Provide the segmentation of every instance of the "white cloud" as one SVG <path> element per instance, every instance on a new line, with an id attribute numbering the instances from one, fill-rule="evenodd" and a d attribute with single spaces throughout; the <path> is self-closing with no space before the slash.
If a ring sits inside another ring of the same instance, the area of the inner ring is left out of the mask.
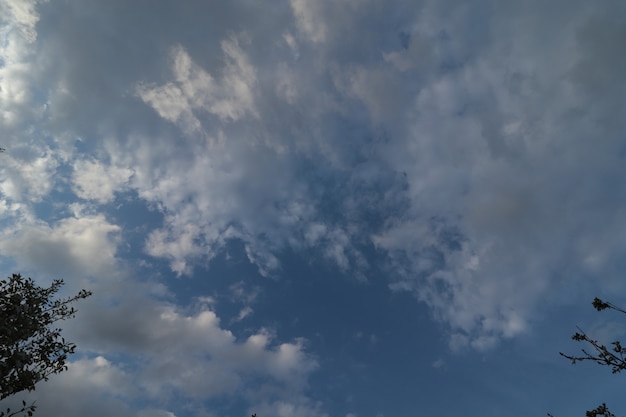
<path id="1" fill-rule="evenodd" d="M 242 308 L 236 318 L 234 318 L 234 321 L 241 321 L 248 317 L 254 313 L 254 311 L 251 307 L 245 306 L 247 307 Z"/>
<path id="2" fill-rule="evenodd" d="M 36 25 L 40 18 L 35 8 L 39 2 L 35 1 L 3 0 L 0 4 L 0 131 L 3 137 L 1 147 L 11 149 L 16 145 L 25 142 L 31 142 L 29 136 L 33 134 L 32 123 L 40 119 L 43 111 L 43 105 L 38 103 L 32 91 L 33 87 L 38 81 L 35 75 L 37 71 L 37 65 L 32 61 L 37 59 L 34 50 L 34 44 L 37 38 Z"/>
<path id="3" fill-rule="evenodd" d="M 110 274 L 116 269 L 116 261 L 115 256 L 117 248 L 119 227 L 110 223 L 101 215 L 89 215 L 82 217 L 71 217 L 60 220 L 53 225 L 49 225 L 41 222 L 20 224 L 18 229 L 5 231 L 2 235 L 0 247 L 4 253 L 15 258 L 21 266 L 43 272 L 47 275 L 81 277 L 92 275 L 98 275 L 105 276 Z"/>
<path id="4" fill-rule="evenodd" d="M 256 116 L 253 88 L 256 82 L 256 70 L 250 63 L 240 44 L 245 43 L 247 38 L 243 35 L 222 41 L 221 45 L 226 61 L 222 78 L 217 80 L 210 74 L 194 63 L 186 50 L 180 45 L 173 48 L 172 55 L 172 67 L 175 81 L 162 86 L 140 85 L 137 90 L 139 97 L 145 102 L 154 108 L 161 117 L 173 123 L 180 123 L 184 130 L 196 133 L 201 132 L 201 123 L 196 116 L 196 112 L 206 112 L 216 115 L 224 121 L 236 121 L 247 114 Z"/>
<path id="5" fill-rule="evenodd" d="M 38 202 L 47 194 L 51 191 L 55 184 L 55 173 L 60 163 L 58 155 L 54 155 L 49 149 L 37 154 L 37 149 L 27 150 L 22 147 L 8 151 L 12 153 L 3 155 L 3 164 L 0 170 L 0 192 L 10 199 L 16 202 Z"/>
<path id="6" fill-rule="evenodd" d="M 17 27 L 24 38 L 29 42 L 35 42 L 37 35 L 35 26 L 39 19 L 39 17 L 35 9 L 38 2 L 40 1 L 34 0 L 3 0 L 0 4 L 0 11 L 2 11 L 2 15 L 6 21 L 11 22 Z"/>
<path id="7" fill-rule="evenodd" d="M 18 403 L 23 399 L 28 403 L 35 401 L 38 413 L 49 415 L 64 415 L 75 416 L 88 414 L 93 416 L 100 417 L 115 415 L 126 417 L 176 417 L 170 411 L 154 409 L 134 410 L 125 402 L 138 394 L 138 387 L 134 386 L 133 376 L 102 356 L 98 356 L 91 359 L 82 359 L 68 363 L 68 370 L 58 375 L 52 376 L 48 382 L 40 383 L 34 392 L 19 394 L 12 398 L 6 400 L 6 406 L 14 409 L 18 408 Z"/>
<path id="8" fill-rule="evenodd" d="M 72 179 L 74 186 L 74 190 L 77 196 L 83 199 L 90 200 L 94 200 L 102 204 L 113 201 L 115 192 L 123 189 L 123 186 L 128 183 L 129 179 L 132 174 L 132 170 L 125 168 L 119 168 L 111 166 L 106 166 L 100 162 L 93 160 L 76 160 L 74 163 L 74 170 Z"/>
<path id="9" fill-rule="evenodd" d="M 178 396 L 196 401 L 231 395 L 244 390 L 254 392 L 247 383 L 260 376 L 273 393 L 269 398 L 283 399 L 290 395 L 300 393 L 306 385 L 309 374 L 318 367 L 316 360 L 304 350 L 304 340 L 278 343 L 272 333 L 263 328 L 246 338 L 239 339 L 230 331 L 221 326 L 219 317 L 206 304 L 198 306 L 198 311 L 185 313 L 175 306 L 149 298 L 140 286 L 127 282 L 113 292 L 106 293 L 106 280 L 102 280 L 101 285 L 96 285 L 94 298 L 81 303 L 79 315 L 74 319 L 67 335 L 81 346 L 81 352 L 118 358 L 115 365 L 103 358 L 96 360 L 103 370 L 102 378 L 97 378 L 93 372 L 89 380 L 101 384 L 101 391 L 107 395 L 122 395 L 129 398 L 161 399 L 166 402 Z M 113 366 L 119 369 L 133 369 L 128 373 L 118 373 L 123 380 L 110 387 L 105 386 Z"/>
<path id="10" fill-rule="evenodd" d="M 97 390 L 105 390 L 119 396 L 124 396 L 130 394 L 133 390 L 129 383 L 128 376 L 120 369 L 118 369 L 109 361 L 100 355 L 92 359 L 83 359 L 71 363 L 71 370 L 66 374 L 61 374 L 64 381 L 60 382 L 72 384 L 72 380 L 77 380 L 84 381 L 84 384 L 88 384 Z"/>

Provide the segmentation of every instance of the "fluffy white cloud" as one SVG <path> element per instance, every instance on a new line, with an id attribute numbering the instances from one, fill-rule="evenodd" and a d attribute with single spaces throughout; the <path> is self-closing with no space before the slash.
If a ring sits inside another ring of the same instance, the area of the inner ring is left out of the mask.
<path id="1" fill-rule="evenodd" d="M 33 112 L 28 108 L 32 101 L 32 93 L 30 85 L 31 80 L 30 75 L 32 71 L 32 52 L 31 45 L 37 38 L 35 26 L 39 19 L 36 9 L 37 1 L 23 1 L 3 0 L 0 4 L 0 61 L 3 65 L 0 65 L 0 131 L 6 133 L 15 133 L 14 129 L 29 116 L 33 116 Z M 7 147 L 9 143 L 14 142 L 13 138 L 5 136 L 3 147 Z"/>
<path id="2" fill-rule="evenodd" d="M 66 334 L 81 345 L 81 352 L 95 354 L 100 378 L 95 371 L 87 378 L 90 384 L 101 384 L 92 390 L 104 395 L 130 399 L 147 399 L 153 402 L 158 399 L 166 403 L 175 398 L 187 398 L 199 403 L 211 398 L 227 396 L 246 391 L 248 400 L 253 402 L 262 389 L 266 399 L 286 400 L 290 395 L 302 395 L 310 373 L 318 367 L 316 360 L 304 350 L 304 340 L 279 343 L 270 331 L 263 329 L 240 339 L 220 324 L 220 320 L 207 304 L 200 302 L 194 312 L 186 313 L 174 305 L 149 298 L 144 288 L 130 282 L 116 284 L 125 291 L 107 291 L 107 280 L 103 278 L 101 285 L 95 282 L 95 296 L 83 302 L 80 307 L 80 312 Z M 74 363 L 72 373 L 76 378 L 82 364 L 94 364 L 92 360 Z M 265 382 L 257 389 L 249 382 L 260 379 Z M 106 356 L 116 358 L 114 365 Z M 129 373 L 122 369 L 133 369 Z"/>
<path id="3" fill-rule="evenodd" d="M 27 41 L 32 42 L 36 40 L 37 34 L 35 26 L 39 19 L 38 13 L 36 11 L 36 6 L 39 1 L 27 0 L 4 0 L 0 5 L 0 9 L 3 13 L 4 19 L 14 25 L 21 33 Z"/>
<path id="4" fill-rule="evenodd" d="M 197 134 L 201 133 L 201 123 L 195 116 L 194 112 L 207 112 L 215 115 L 225 121 L 236 121 L 247 114 L 256 115 L 252 89 L 256 81 L 256 75 L 254 67 L 248 62 L 248 58 L 241 48 L 239 43 L 247 43 L 244 35 L 222 41 L 221 47 L 226 59 L 222 78 L 217 80 L 192 61 L 187 51 L 180 44 L 172 49 L 172 67 L 175 81 L 162 86 L 140 85 L 137 90 L 139 97 L 145 102 L 154 108 L 160 116 L 173 123 L 180 123 L 185 130 Z"/>
<path id="5" fill-rule="evenodd" d="M 3 155 L 3 165 L 0 171 L 0 190 L 4 197 L 16 202 L 38 202 L 53 189 L 55 182 L 55 173 L 60 163 L 58 156 L 54 154 L 48 149 L 37 152 L 39 149 L 28 149 L 24 146 L 19 146 L 14 149 L 10 150 L 11 154 Z"/>
<path id="6" fill-rule="evenodd" d="M 73 184 L 75 192 L 78 197 L 88 200 L 94 200 L 100 203 L 104 203 L 111 202 L 114 198 L 114 193 L 123 189 L 123 186 L 128 183 L 129 179 L 132 174 L 132 170 L 125 168 L 120 168 L 104 165 L 100 162 L 93 160 L 78 160 L 74 162 Z"/>
<path id="7" fill-rule="evenodd" d="M 21 394 L 13 398 L 8 399 L 5 405 L 15 410 L 22 399 L 30 403 L 34 401 L 37 406 L 37 413 L 49 415 L 83 415 L 87 414 L 99 417 L 104 416 L 117 415 L 125 417 L 171 417 L 176 415 L 166 410 L 148 409 L 137 411 L 130 408 L 126 402 L 135 396 L 138 392 L 131 375 L 102 356 L 98 356 L 92 359 L 82 359 L 69 363 L 67 371 L 59 375 L 52 376 L 49 382 L 38 385 L 35 392 Z"/>
<path id="8" fill-rule="evenodd" d="M 117 266 L 115 256 L 117 250 L 119 227 L 110 223 L 101 215 L 88 215 L 62 219 L 52 225 L 40 222 L 19 224 L 12 229 L 6 230 L 1 234 L 0 247 L 4 254 L 11 256 L 17 261 L 19 265 L 30 270 L 38 270 L 49 276 L 74 277 L 82 277 L 92 275 L 105 276 L 113 274 Z"/>

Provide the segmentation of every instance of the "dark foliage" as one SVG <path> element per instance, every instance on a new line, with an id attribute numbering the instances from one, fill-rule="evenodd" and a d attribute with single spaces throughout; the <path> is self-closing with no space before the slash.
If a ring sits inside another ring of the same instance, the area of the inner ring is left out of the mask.
<path id="1" fill-rule="evenodd" d="M 63 284 L 63 280 L 56 280 L 47 288 L 37 286 L 31 278 L 25 278 L 18 274 L 14 274 L 10 277 L 0 281 L 0 400 L 25 390 L 31 391 L 35 389 L 35 384 L 67 369 L 66 360 L 75 351 L 76 345 L 65 340 L 61 335 L 61 329 L 54 327 L 55 323 L 74 317 L 76 311 L 72 304 L 76 301 L 90 296 L 91 292 L 82 290 L 75 296 L 63 299 L 53 299 Z M 0 417 L 8 417 L 25 411 L 30 417 L 35 408 L 34 404 L 28 405 L 24 402 L 22 410 L 0 412 Z"/>
<path id="2" fill-rule="evenodd" d="M 6 411 L 0 411 L 0 417 L 11 417 L 24 413 L 26 413 L 28 417 L 32 417 L 33 414 L 36 409 L 34 402 L 32 404 L 28 405 L 27 405 L 26 401 L 22 401 L 22 407 L 19 409 L 12 412 L 10 408 L 7 408 Z"/>
<path id="3" fill-rule="evenodd" d="M 603 402 L 603 404 L 597 407 L 596 409 L 589 411 L 586 412 L 586 417 L 596 417 L 600 416 L 609 417 L 617 417 L 613 413 L 609 411 L 605 404 Z"/>

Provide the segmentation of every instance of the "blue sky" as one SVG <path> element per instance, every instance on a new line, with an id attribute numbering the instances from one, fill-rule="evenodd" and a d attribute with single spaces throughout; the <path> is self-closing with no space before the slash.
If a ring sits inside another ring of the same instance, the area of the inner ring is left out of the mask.
<path id="1" fill-rule="evenodd" d="M 69 293 L 86 287 L 94 292 L 62 330 L 79 348 L 67 371 L 20 398 L 37 399 L 41 416 L 232 417 L 257 413 L 258 417 L 389 417 L 409 415 L 482 416 L 579 415 L 605 401 L 616 411 L 626 410 L 621 377 L 593 365 L 572 366 L 557 353 L 579 349 L 569 338 L 578 324 L 603 342 L 622 337 L 626 328 L 620 316 L 593 313 L 590 303 L 595 295 L 625 306 L 626 176 L 626 52 L 626 6 L 621 1 L 405 1 L 401 0 L 153 1 L 98 0 L 64 1 L 0 0 L 0 132 L 5 153 L 0 156 L 0 261 L 5 274 L 21 271 L 44 285 L 61 276 Z"/>

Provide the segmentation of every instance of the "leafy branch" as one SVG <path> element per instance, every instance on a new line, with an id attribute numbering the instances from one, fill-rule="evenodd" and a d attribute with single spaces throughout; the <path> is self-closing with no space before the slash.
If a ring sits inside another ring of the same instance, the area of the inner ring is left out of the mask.
<path id="1" fill-rule="evenodd" d="M 72 297 L 55 299 L 56 294 L 65 283 L 61 280 L 54 280 L 49 287 L 40 287 L 30 278 L 25 278 L 18 274 L 13 274 L 10 278 L 0 280 L 0 400 L 25 390 L 32 391 L 37 383 L 43 380 L 48 380 L 49 376 L 68 370 L 66 363 L 69 355 L 75 352 L 76 345 L 65 340 L 61 334 L 61 329 L 54 326 L 58 322 L 75 317 L 76 310 L 71 304 L 92 295 L 90 291 L 82 290 Z M 36 408 L 34 403 L 28 405 L 23 400 L 21 409 L 13 412 L 9 409 L 0 412 L 0 417 L 11 417 L 24 412 L 30 417 Z"/>
<path id="2" fill-rule="evenodd" d="M 33 414 L 36 409 L 36 406 L 34 402 L 29 405 L 27 405 L 26 401 L 23 400 L 21 409 L 11 412 L 11 408 L 7 408 L 6 411 L 0 411 L 0 417 L 11 417 L 15 416 L 19 414 L 26 413 L 28 417 L 32 417 Z"/>
<path id="3" fill-rule="evenodd" d="M 609 347 L 588 336 L 582 329 L 578 328 L 579 332 L 576 332 L 572 337 L 573 341 L 586 343 L 590 348 L 581 348 L 582 354 L 576 355 L 566 354 L 560 351 L 560 355 L 568 359 L 574 364 L 586 361 L 590 361 L 600 365 L 609 367 L 613 374 L 626 370 L 626 350 L 620 341 L 615 341 L 609 344 Z M 626 314 L 625 310 L 609 302 L 606 302 L 596 297 L 592 303 L 593 307 L 600 312 L 607 309 Z M 604 402 L 594 409 L 586 412 L 586 417 L 616 417 L 608 408 Z M 549 413 L 548 417 L 553 417 Z"/>

